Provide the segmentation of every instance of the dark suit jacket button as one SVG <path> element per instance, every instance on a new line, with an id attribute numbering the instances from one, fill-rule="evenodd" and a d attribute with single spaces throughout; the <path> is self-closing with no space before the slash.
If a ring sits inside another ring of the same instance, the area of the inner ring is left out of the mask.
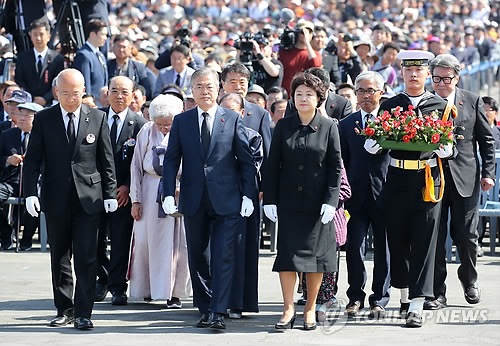
<path id="1" fill-rule="evenodd" d="M 303 186 L 300 186 L 300 184 L 297 188 L 298 191 L 303 191 Z"/>
<path id="2" fill-rule="evenodd" d="M 301 171 L 305 168 L 304 167 L 303 165 L 299 165 L 298 168 L 299 171 Z"/>

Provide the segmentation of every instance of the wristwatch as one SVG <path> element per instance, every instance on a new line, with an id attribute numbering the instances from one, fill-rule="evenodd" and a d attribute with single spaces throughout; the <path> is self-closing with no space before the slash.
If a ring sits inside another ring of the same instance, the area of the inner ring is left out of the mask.
<path id="1" fill-rule="evenodd" d="M 256 56 L 258 60 L 260 60 L 264 59 L 264 55 L 263 57 L 262 53 L 258 53 Z"/>

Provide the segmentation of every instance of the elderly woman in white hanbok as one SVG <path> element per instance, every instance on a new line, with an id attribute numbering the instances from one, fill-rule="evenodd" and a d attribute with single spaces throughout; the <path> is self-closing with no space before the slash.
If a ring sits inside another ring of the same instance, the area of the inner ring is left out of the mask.
<path id="1" fill-rule="evenodd" d="M 174 115 L 182 112 L 183 104 L 181 100 L 171 95 L 159 95 L 151 103 L 149 111 L 152 121 L 145 124 L 137 136 L 137 142 L 131 166 L 131 174 L 130 195 L 132 203 L 132 215 L 134 219 L 133 234 L 129 264 L 130 297 L 158 300 L 167 300 L 167 308 L 178 308 L 182 306 L 180 298 L 189 297 L 191 293 L 191 284 L 188 267 L 188 259 L 183 218 L 165 215 L 157 201 L 163 155 L 168 144 L 168 136 Z"/>

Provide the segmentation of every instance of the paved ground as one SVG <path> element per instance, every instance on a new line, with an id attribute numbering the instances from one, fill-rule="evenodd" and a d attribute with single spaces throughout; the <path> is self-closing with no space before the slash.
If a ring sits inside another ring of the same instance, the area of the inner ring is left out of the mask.
<path id="1" fill-rule="evenodd" d="M 449 308 L 428 315 L 424 327 L 419 329 L 407 329 L 396 315 L 400 297 L 396 294 L 389 304 L 387 319 L 373 322 L 366 317 L 347 321 L 343 316 L 333 319 L 329 325 L 311 332 L 301 330 L 302 318 L 301 307 L 297 307 L 298 314 L 297 325 L 292 331 L 278 332 L 272 327 L 281 315 L 281 293 L 277 274 L 270 272 L 275 255 L 263 250 L 260 261 L 260 314 L 250 314 L 241 320 L 227 322 L 228 329 L 223 333 L 192 327 L 199 315 L 192 307 L 190 300 L 184 300 L 185 308 L 181 310 L 163 310 L 164 302 L 134 302 L 125 307 L 111 307 L 109 296 L 104 302 L 95 304 L 93 319 L 96 328 L 92 331 L 82 332 L 71 327 L 59 328 L 46 327 L 47 322 L 54 316 L 50 279 L 49 254 L 36 249 L 28 253 L 0 252 L 0 345 L 93 345 L 219 344 L 365 344 L 453 344 L 500 345 L 498 330 L 500 322 L 500 256 L 487 256 L 479 259 L 478 269 L 482 291 L 482 302 L 474 306 L 468 305 L 465 301 L 456 276 L 457 264 L 449 264 Z M 345 259 L 342 255 L 339 299 L 345 301 L 346 279 Z M 372 261 L 367 262 L 371 270 Z"/>

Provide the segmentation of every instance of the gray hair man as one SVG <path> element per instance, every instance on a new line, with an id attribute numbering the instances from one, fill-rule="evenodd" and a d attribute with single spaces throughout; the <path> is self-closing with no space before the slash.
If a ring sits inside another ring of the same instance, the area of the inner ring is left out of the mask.
<path id="1" fill-rule="evenodd" d="M 495 143 L 481 97 L 474 93 L 458 88 L 461 66 L 457 58 L 449 54 L 440 54 L 429 63 L 432 77 L 432 86 L 436 94 L 443 98 L 457 109 L 454 121 L 456 126 L 455 135 L 461 135 L 465 138 L 456 141 L 457 156 L 444 165 L 445 188 L 442 205 L 436 254 L 434 277 L 434 298 L 427 299 L 424 309 L 434 310 L 446 307 L 447 302 L 445 281 L 446 277 L 445 243 L 447 234 L 448 215 L 451 214 L 450 235 L 457 247 L 460 257 L 460 266 L 458 270 L 458 276 L 464 290 L 465 300 L 470 304 L 480 303 L 480 290 L 477 284 L 477 276 L 476 263 L 478 244 L 478 205 L 480 190 L 486 191 L 494 186 L 495 170 Z M 479 148 L 481 159 L 481 166 L 479 161 L 477 148 Z"/>

